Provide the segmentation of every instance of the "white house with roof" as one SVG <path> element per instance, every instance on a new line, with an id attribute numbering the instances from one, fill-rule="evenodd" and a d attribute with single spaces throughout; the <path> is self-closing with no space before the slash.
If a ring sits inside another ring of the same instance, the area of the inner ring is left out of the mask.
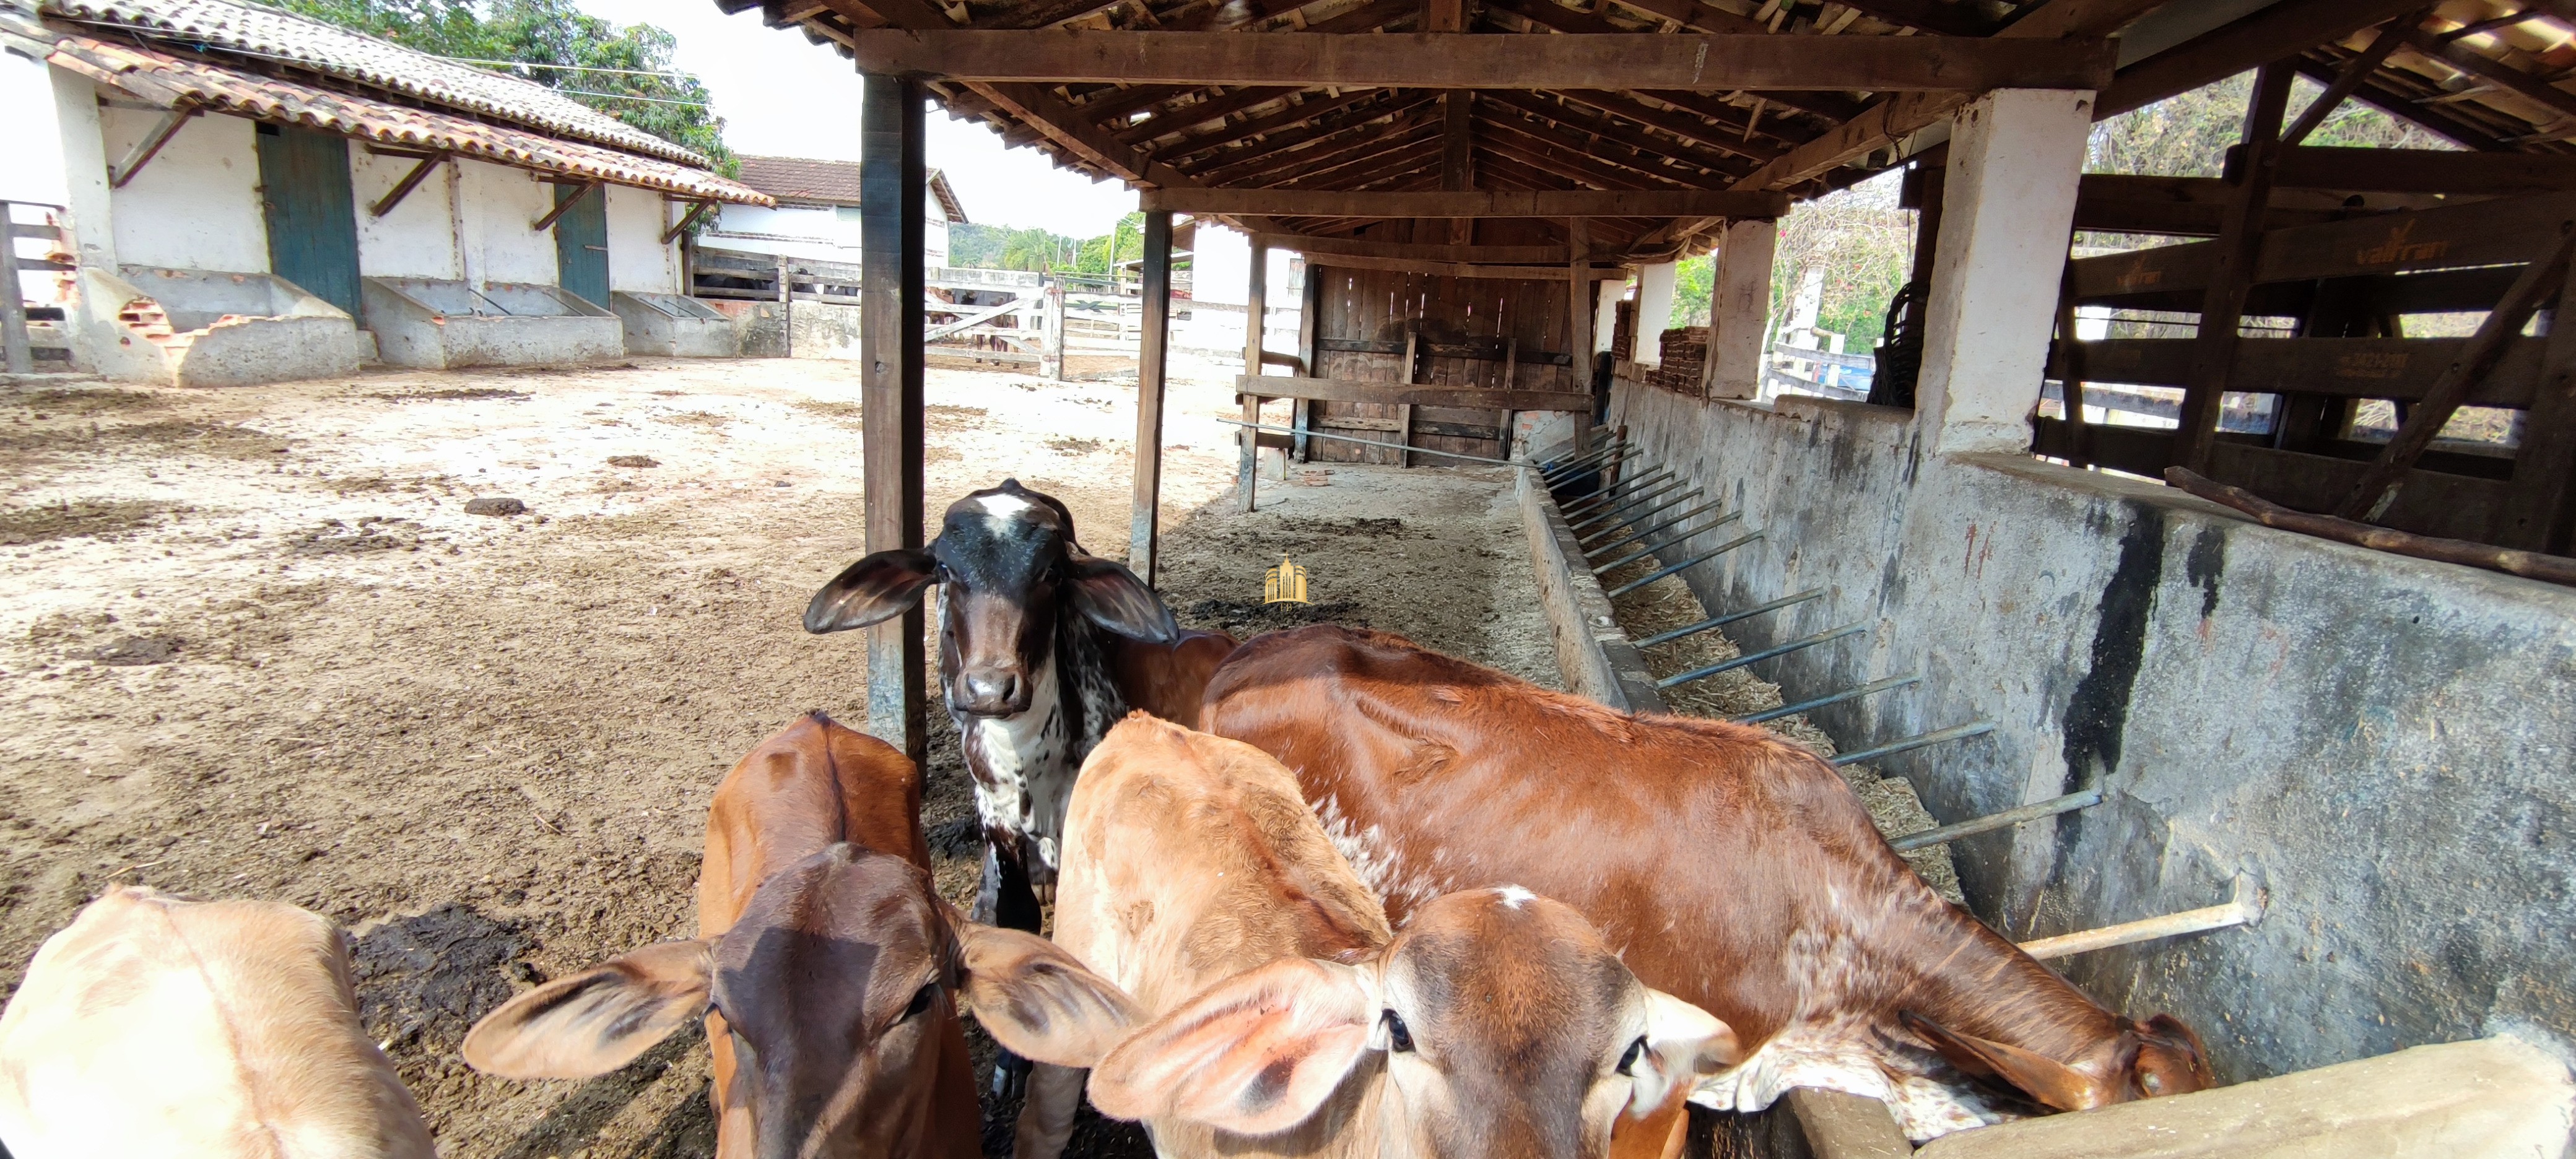
<path id="1" fill-rule="evenodd" d="M 569 361 L 629 353 L 729 353 L 730 323 L 685 296 L 682 226 L 719 203 L 769 207 L 770 197 L 713 172 L 709 158 L 645 133 L 532 82 L 458 64 L 308 18 L 238 0 L 0 0 L 0 157 L 0 200 L 16 201 L 20 260 L 40 267 L 22 281 L 31 300 L 58 302 L 73 364 L 114 377 L 212 385 L 349 373 L 365 358 L 430 367 Z"/>
<path id="2" fill-rule="evenodd" d="M 775 205 L 729 204 L 719 208 L 713 225 L 700 234 L 700 244 L 730 250 L 852 264 L 859 263 L 861 248 L 861 166 L 856 162 L 803 158 L 741 155 L 739 182 L 774 199 Z M 948 265 L 948 226 L 969 221 L 958 197 L 941 171 L 930 169 L 925 204 L 925 265 L 936 268 Z"/>

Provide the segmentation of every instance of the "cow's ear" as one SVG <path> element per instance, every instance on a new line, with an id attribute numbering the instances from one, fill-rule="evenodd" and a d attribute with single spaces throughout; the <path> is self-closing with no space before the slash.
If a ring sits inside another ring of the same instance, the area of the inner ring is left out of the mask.
<path id="1" fill-rule="evenodd" d="M 479 1071 L 513 1079 L 587 1078 L 618 1069 L 704 1013 L 709 1003 L 711 968 L 710 944 L 702 940 L 657 943 L 523 993 L 484 1017 L 468 1032 L 461 1049 L 466 1061 Z"/>
<path id="2" fill-rule="evenodd" d="M 908 611 L 920 601 L 923 591 L 936 579 L 937 565 L 928 551 L 921 549 L 896 549 L 869 554 L 836 576 L 813 596 L 802 620 L 807 632 L 819 634 L 869 626 Z"/>
<path id="3" fill-rule="evenodd" d="M 980 1024 L 1005 1048 L 1034 1061 L 1075 1068 L 1090 1068 L 1144 1019 L 1142 1011 L 1121 988 L 1096 974 L 1055 944 L 1030 933 L 982 925 L 962 924 L 965 976 L 961 992 Z"/>
<path id="4" fill-rule="evenodd" d="M 1645 1031 L 1623 1057 L 1621 1069 L 1634 1083 L 1629 1115 L 1644 1118 L 1670 1103 L 1674 1095 L 1690 1092 L 1702 1078 L 1741 1061 L 1742 1054 L 1735 1034 L 1728 1024 L 1687 1001 L 1648 987 Z"/>
<path id="5" fill-rule="evenodd" d="M 1068 560 L 1065 582 L 1070 585 L 1076 609 L 1102 627 L 1132 639 L 1166 645 L 1179 638 L 1179 629 L 1170 612 L 1154 591 L 1123 564 L 1096 556 L 1075 553 Z"/>
<path id="6" fill-rule="evenodd" d="M 1134 1120 L 1172 1117 L 1238 1134 L 1263 1135 L 1287 1130 L 1306 1120 L 1330 1097 L 1368 1050 L 1379 1010 L 1368 975 L 1361 968 L 1310 959 L 1284 958 L 1212 986 L 1136 1032 L 1097 1064 L 1089 1084 L 1090 1099 L 1105 1115 Z"/>
<path id="7" fill-rule="evenodd" d="M 1952 1064 L 1973 1077 L 1992 1079 L 2015 1087 L 2035 1101 L 2058 1111 L 2090 1110 L 2111 1101 L 2104 1083 L 2060 1062 L 2030 1050 L 1954 1031 L 1910 1011 L 1899 1014 L 1902 1024 L 1919 1035 Z"/>

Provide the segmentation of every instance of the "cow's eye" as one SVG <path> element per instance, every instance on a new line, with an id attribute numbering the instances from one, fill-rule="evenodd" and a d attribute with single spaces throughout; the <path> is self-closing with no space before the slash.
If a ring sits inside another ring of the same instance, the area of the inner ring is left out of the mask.
<path id="1" fill-rule="evenodd" d="M 1617 1073 L 1634 1077 L 1636 1063 L 1643 1057 L 1647 1044 L 1646 1039 L 1642 1035 L 1627 1046 L 1616 1067 Z"/>
<path id="2" fill-rule="evenodd" d="M 1391 1049 L 1396 1052 L 1412 1052 L 1415 1048 L 1409 1029 L 1401 1017 L 1393 1010 L 1389 1009 L 1383 1011 L 1383 1020 L 1388 1027 Z"/>
<path id="3" fill-rule="evenodd" d="M 2141 1082 L 2146 1094 L 2151 1097 L 2161 1095 L 2165 1084 L 2160 1073 L 2153 1071 L 2147 1071 L 2141 1074 Z"/>
<path id="4" fill-rule="evenodd" d="M 908 1020 L 925 1012 L 931 1007 L 939 987 L 938 983 L 934 982 L 925 985 L 916 992 L 899 1020 Z"/>

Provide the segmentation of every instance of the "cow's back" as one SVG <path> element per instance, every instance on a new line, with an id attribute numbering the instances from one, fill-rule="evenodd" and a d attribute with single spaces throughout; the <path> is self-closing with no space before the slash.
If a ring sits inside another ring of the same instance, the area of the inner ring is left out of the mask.
<path id="1" fill-rule="evenodd" d="M 1515 884 L 1568 903 L 1593 922 L 1643 982 L 1701 1006 L 1756 1043 L 1793 1017 L 1802 985 L 1783 963 L 1805 953 L 1820 967 L 1838 950 L 1725 937 L 1724 930 L 1808 927 L 1793 915 L 1829 894 L 1855 907 L 1893 902 L 1895 913 L 1849 913 L 1854 920 L 1915 920 L 1922 901 L 1937 902 L 1884 843 L 1838 774 L 1810 753 L 1755 728 L 1676 717 L 1633 718 L 1375 633 L 1322 626 L 1262 636 L 1240 647 L 1209 685 L 1205 718 L 1209 731 L 1250 742 L 1293 769 L 1333 838 L 1400 923 L 1412 907 L 1451 890 Z"/>
<path id="2" fill-rule="evenodd" d="M 1329 956 L 1348 948 L 1382 944 L 1389 936 L 1383 910 L 1325 837 L 1287 770 L 1252 746 L 1188 730 L 1139 712 L 1113 729 L 1087 760 L 1072 797 L 1053 939 L 1128 992 L 1152 1015 L 1165 1011 L 1212 983 L 1282 956 Z"/>
<path id="3" fill-rule="evenodd" d="M 0 1022 L 0 1133 L 18 1159 L 107 1155 L 196 1155 L 227 1159 L 430 1158 L 433 1148 L 415 1101 L 358 1023 L 342 935 L 320 916 L 278 902 L 192 902 L 142 889 L 120 888 L 95 901 L 40 949 Z"/>

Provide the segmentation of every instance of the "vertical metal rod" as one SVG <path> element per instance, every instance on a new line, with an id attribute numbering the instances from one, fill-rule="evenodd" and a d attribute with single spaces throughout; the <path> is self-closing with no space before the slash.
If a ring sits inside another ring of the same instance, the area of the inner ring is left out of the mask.
<path id="1" fill-rule="evenodd" d="M 1829 762 L 1838 767 L 1928 746 L 1990 733 L 1995 729 L 1991 722 L 1980 721 L 1923 734 L 1867 750 L 1837 756 Z"/>
<path id="2" fill-rule="evenodd" d="M 1803 592 L 1780 598 L 1748 609 L 1709 618 L 1699 622 L 1663 632 L 1635 642 L 1636 647 L 1647 647 L 1706 631 L 1734 622 L 1817 598 L 1823 594 L 1822 589 L 1810 589 Z"/>
<path id="3" fill-rule="evenodd" d="M 1739 511 L 1729 513 L 1713 523 L 1681 535 L 1659 547 L 1650 545 L 1639 549 L 1613 562 L 1592 568 L 1592 574 L 1599 576 L 1631 563 L 1677 546 L 1681 542 L 1693 537 L 1707 533 L 1741 520 L 1744 514 Z M 1710 504 L 1683 517 L 1685 520 L 1718 505 Z"/>
<path id="4" fill-rule="evenodd" d="M 1855 623 L 1832 629 L 1767 649 L 1664 678 L 1657 682 L 1660 689 L 1705 678 L 1757 662 L 1859 633 L 1865 630 L 1863 625 Z"/>
<path id="5" fill-rule="evenodd" d="M 1680 571 L 1708 560 L 1763 537 L 1763 532 L 1755 531 L 1700 556 L 1671 565 L 1607 593 L 1609 597 L 1613 598 Z"/>
<path id="6" fill-rule="evenodd" d="M 2099 804 L 2104 798 L 2098 787 L 1945 826 L 1920 831 L 1891 839 L 1890 845 L 1900 853 L 1940 844 Z"/>
<path id="7" fill-rule="evenodd" d="M 1729 718 L 1733 723 L 1754 724 L 1846 701 L 1858 699 L 1881 692 L 1919 682 L 1919 676 L 1907 676 L 1886 678 L 1840 692 L 1768 710 Z"/>

